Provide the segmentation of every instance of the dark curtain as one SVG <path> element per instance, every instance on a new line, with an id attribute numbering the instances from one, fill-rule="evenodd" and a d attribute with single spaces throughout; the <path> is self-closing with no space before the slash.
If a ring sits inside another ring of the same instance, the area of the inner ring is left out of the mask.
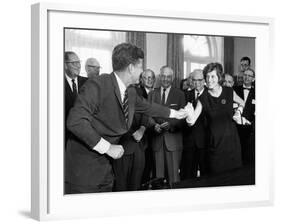
<path id="1" fill-rule="evenodd" d="M 224 73 L 227 73 L 233 76 L 234 70 L 234 38 L 232 37 L 224 37 Z"/>
<path id="2" fill-rule="evenodd" d="M 143 66 L 145 70 L 146 68 L 146 36 L 145 32 L 137 32 L 131 31 L 133 32 L 127 32 L 126 39 L 126 41 L 135 45 L 140 48 L 144 51 L 144 55 Z"/>
<path id="3" fill-rule="evenodd" d="M 184 57 L 183 38 L 184 36 L 180 34 L 168 34 L 167 39 L 167 65 L 173 69 L 175 77 L 174 82 L 174 87 L 179 88 L 180 86 L 180 82 L 183 78 L 184 62 Z"/>

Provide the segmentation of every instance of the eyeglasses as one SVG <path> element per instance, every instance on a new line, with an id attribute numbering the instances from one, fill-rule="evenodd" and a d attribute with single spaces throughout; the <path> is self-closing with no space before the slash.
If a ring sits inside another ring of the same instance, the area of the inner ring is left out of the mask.
<path id="1" fill-rule="evenodd" d="M 88 65 L 87 66 L 87 67 L 99 69 L 102 68 L 100 66 Z"/>
<path id="2" fill-rule="evenodd" d="M 81 64 L 81 63 L 80 59 L 79 61 L 67 61 L 64 63 L 72 64 L 76 66 Z"/>
<path id="3" fill-rule="evenodd" d="M 204 80 L 205 79 L 192 79 L 193 82 L 197 82 L 196 81 L 200 82 Z"/>
<path id="4" fill-rule="evenodd" d="M 249 64 L 247 63 L 242 63 L 239 65 L 244 66 L 249 66 Z"/>
<path id="5" fill-rule="evenodd" d="M 244 73 L 245 78 L 246 77 L 249 77 L 254 78 L 254 75 L 250 74 L 246 74 Z"/>

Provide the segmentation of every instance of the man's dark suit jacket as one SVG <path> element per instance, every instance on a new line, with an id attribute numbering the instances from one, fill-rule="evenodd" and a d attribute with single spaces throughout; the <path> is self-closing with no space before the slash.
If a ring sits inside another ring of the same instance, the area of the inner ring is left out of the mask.
<path id="1" fill-rule="evenodd" d="M 206 117 L 204 113 L 203 109 L 200 115 L 194 125 L 190 127 L 186 124 L 185 123 L 184 132 L 184 142 L 184 149 L 192 147 L 196 147 L 200 149 L 202 149 L 206 148 L 207 136 L 207 132 L 206 134 L 207 128 L 207 122 Z M 186 92 L 186 101 L 192 103 L 194 107 L 195 105 L 195 89 L 191 90 Z M 208 91 L 205 88 L 204 91 Z"/>
<path id="2" fill-rule="evenodd" d="M 135 112 L 143 113 L 152 116 L 169 117 L 170 111 L 168 108 L 158 105 L 149 103 L 137 95 L 135 88 L 128 88 L 129 117 L 127 125 L 123 111 L 120 92 L 115 75 L 113 73 L 109 75 L 105 74 L 93 79 L 89 79 L 82 88 L 74 106 L 70 111 L 67 123 L 68 128 L 77 138 L 70 139 L 67 144 L 65 163 L 65 180 L 72 184 L 91 186 L 97 186 L 103 183 L 105 176 L 112 175 L 112 168 L 108 159 L 107 155 L 99 153 L 92 148 L 100 141 L 101 137 L 113 144 L 118 144 L 121 136 L 125 134 L 129 129 L 132 123 Z"/>
<path id="3" fill-rule="evenodd" d="M 164 131 L 161 135 L 157 134 L 153 137 L 152 146 L 153 150 L 156 151 L 161 150 L 159 149 L 163 147 L 163 137 L 167 148 L 170 151 L 181 150 L 183 146 L 182 141 L 183 143 L 182 136 L 182 129 L 184 121 L 183 120 L 179 120 L 167 118 L 163 119 L 164 118 L 156 118 L 154 119 L 156 123 L 161 124 L 167 121 L 170 123 L 170 130 L 168 131 Z M 169 94 L 166 101 L 165 106 L 169 107 L 169 108 L 178 110 L 184 107 L 185 105 L 185 98 L 184 94 L 181 90 L 171 87 Z M 161 88 L 158 88 L 149 93 L 148 99 L 152 102 L 159 103 L 161 103 Z"/>
<path id="4" fill-rule="evenodd" d="M 125 155 L 132 154 L 134 151 L 139 149 L 140 147 L 143 151 L 147 146 L 147 140 L 145 134 L 140 142 L 141 143 L 135 143 L 137 142 L 133 139 L 132 134 L 142 126 L 148 126 L 148 117 L 143 114 L 139 113 L 135 113 L 133 119 L 132 123 L 129 130 L 126 134 L 122 136 L 119 143 L 123 145 L 124 149 L 124 153 Z M 146 93 L 145 89 L 141 86 L 142 87 L 135 87 L 136 93 L 141 97 L 143 97 L 144 92 Z M 136 146 L 137 144 L 137 148 Z"/>
<path id="5" fill-rule="evenodd" d="M 251 122 L 251 125 L 237 125 L 239 135 L 242 149 L 242 156 L 243 164 L 245 165 L 250 164 L 254 167 L 255 153 L 255 90 L 254 86 L 252 86 L 249 92 L 242 115 L 244 117 L 249 121 Z M 244 100 L 244 95 L 243 86 L 235 86 L 234 89 L 238 96 Z"/>
<path id="6" fill-rule="evenodd" d="M 249 92 L 247 99 L 245 103 L 245 106 L 243 110 L 242 116 L 246 118 L 246 119 L 252 123 L 254 121 L 255 117 L 255 88 L 252 86 Z M 243 86 L 237 86 L 233 88 L 235 89 L 234 90 L 238 96 L 244 100 L 244 95 Z"/>
<path id="7" fill-rule="evenodd" d="M 148 95 L 145 89 L 145 87 L 141 86 L 138 88 L 136 88 L 138 94 L 146 99 L 148 98 Z"/>
<path id="8" fill-rule="evenodd" d="M 66 78 L 64 76 L 64 110 L 65 128 L 65 146 L 67 140 L 71 134 L 67 129 L 66 124 L 67 118 L 70 110 L 73 106 L 75 101 L 75 96 L 72 91 Z M 88 78 L 80 76 L 78 76 L 78 91 L 80 94 L 80 90 L 82 86 L 87 80 Z"/>

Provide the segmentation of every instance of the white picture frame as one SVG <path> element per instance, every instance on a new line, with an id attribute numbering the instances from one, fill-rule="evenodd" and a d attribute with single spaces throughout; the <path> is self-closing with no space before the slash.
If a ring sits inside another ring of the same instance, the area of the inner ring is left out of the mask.
<path id="1" fill-rule="evenodd" d="M 87 217 L 114 216 L 120 215 L 161 212 L 182 211 L 200 209 L 238 207 L 269 205 L 273 203 L 273 144 L 264 133 L 272 122 L 270 111 L 265 109 L 269 106 L 271 101 L 267 97 L 271 94 L 265 95 L 258 90 L 270 83 L 263 75 L 271 71 L 270 63 L 273 47 L 273 19 L 268 18 L 206 14 L 182 12 L 135 10 L 100 8 L 86 6 L 43 3 L 32 5 L 32 148 L 31 152 L 32 156 L 31 213 L 32 217 L 38 220 L 65 219 Z M 56 78 L 63 74 L 63 27 L 78 27 L 104 29 L 150 31 L 181 33 L 191 33 L 211 35 L 217 35 L 250 36 L 256 38 L 256 92 L 256 113 L 257 117 L 256 128 L 256 184 L 252 186 L 221 187 L 186 189 L 179 189 L 171 191 L 157 191 L 71 195 L 63 195 L 63 96 L 63 79 Z"/>

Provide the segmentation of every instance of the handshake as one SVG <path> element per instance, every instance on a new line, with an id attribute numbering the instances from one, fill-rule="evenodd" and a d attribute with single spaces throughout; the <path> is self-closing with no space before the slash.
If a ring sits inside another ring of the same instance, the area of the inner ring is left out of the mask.
<path id="1" fill-rule="evenodd" d="M 187 103 L 187 105 L 183 108 L 179 110 L 171 110 L 171 114 L 170 116 L 171 118 L 182 119 L 187 119 L 187 121 L 193 120 L 192 119 L 194 116 L 194 109 L 191 103 Z"/>

